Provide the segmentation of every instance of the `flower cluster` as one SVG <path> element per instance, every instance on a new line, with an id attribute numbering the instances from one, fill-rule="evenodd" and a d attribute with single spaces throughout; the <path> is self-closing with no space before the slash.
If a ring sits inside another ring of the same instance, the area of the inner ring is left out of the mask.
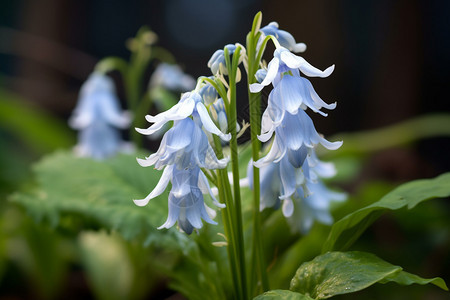
<path id="1" fill-rule="evenodd" d="M 204 203 L 203 194 L 210 194 L 216 207 L 225 207 L 216 200 L 212 192 L 207 179 L 201 168 L 212 169 L 225 168 L 229 159 L 218 159 L 208 140 L 206 132 L 217 135 L 222 139 L 226 141 L 230 140 L 230 134 L 223 133 L 214 123 L 205 106 L 202 91 L 194 91 L 183 94 L 179 102 L 169 110 L 154 116 L 147 115 L 146 120 L 154 124 L 146 129 L 136 129 L 140 134 L 151 135 L 158 131 L 169 121 L 174 121 L 173 127 L 165 133 L 158 150 L 145 159 L 138 159 L 138 163 L 145 167 L 154 165 L 156 169 L 164 169 L 162 176 L 156 187 L 146 198 L 139 200 L 134 200 L 135 204 L 142 206 L 147 204 L 149 200 L 160 195 L 171 181 L 172 186 L 169 196 L 169 214 L 166 222 L 160 228 L 171 228 L 178 220 L 178 225 L 184 232 L 191 234 L 194 228 L 202 228 L 202 219 L 211 224 L 217 224 L 209 217 L 215 212 Z"/>
<path id="2" fill-rule="evenodd" d="M 107 76 L 101 73 L 93 72 L 82 86 L 78 103 L 68 124 L 73 128 L 79 130 L 79 140 L 75 150 L 80 156 L 85 156 L 100 160 L 112 156 L 121 150 L 129 149 L 130 145 L 122 140 L 119 129 L 124 129 L 128 127 L 130 123 L 130 115 L 126 112 L 121 111 L 117 97 L 115 93 L 113 81 Z"/>
<path id="3" fill-rule="evenodd" d="M 306 112 L 308 108 L 314 112 L 326 116 L 322 109 L 332 109 L 336 108 L 336 103 L 328 104 L 323 101 L 315 91 L 310 81 L 300 74 L 312 77 L 327 77 L 334 71 L 334 65 L 322 71 L 309 64 L 304 58 L 294 55 L 290 50 L 297 52 L 302 51 L 307 48 L 301 44 L 296 44 L 292 36 L 285 31 L 279 30 L 277 23 L 271 23 L 260 30 L 266 35 L 270 34 L 277 38 L 281 46 L 277 47 L 273 58 L 268 65 L 267 70 L 263 69 L 257 72 L 256 77 L 260 83 L 250 85 L 250 92 L 259 92 L 266 86 L 272 83 L 273 89 L 269 95 L 267 107 L 262 116 L 261 133 L 257 138 L 263 142 L 267 142 L 273 137 L 271 147 L 267 155 L 252 164 L 261 169 L 261 209 L 268 207 L 279 207 L 283 200 L 282 207 L 283 213 L 293 224 L 294 229 L 303 232 L 307 232 L 315 219 L 323 223 L 329 224 L 332 220 L 328 210 L 331 200 L 344 200 L 344 195 L 328 191 L 319 178 L 333 176 L 335 172 L 333 164 L 324 163 L 317 159 L 315 148 L 320 144 L 331 151 L 341 147 L 342 142 L 330 142 L 324 138 L 317 132 L 311 119 Z M 249 181 L 252 182 L 252 167 L 248 172 Z"/>

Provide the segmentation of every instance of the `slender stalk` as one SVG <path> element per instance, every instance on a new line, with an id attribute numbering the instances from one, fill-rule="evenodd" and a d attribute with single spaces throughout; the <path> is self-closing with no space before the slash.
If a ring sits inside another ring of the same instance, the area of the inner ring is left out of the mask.
<path id="1" fill-rule="evenodd" d="M 237 120 L 236 97 L 236 76 L 241 47 L 237 47 L 233 56 L 232 62 L 230 65 L 229 57 L 227 49 L 225 49 L 225 56 L 227 64 L 229 77 L 229 110 L 228 127 L 232 137 L 230 141 L 231 160 L 233 177 L 233 187 L 234 195 L 235 213 L 237 244 L 238 255 L 242 284 L 242 293 L 248 298 L 246 268 L 245 257 L 245 253 L 242 218 L 241 200 L 239 180 L 239 163 L 238 158 L 237 135 L 236 124 Z"/>
<path id="2" fill-rule="evenodd" d="M 259 169 L 253 166 L 253 238 L 252 245 L 254 258 L 252 258 L 252 269 L 256 269 L 261 281 L 263 291 L 269 290 L 269 285 L 266 268 L 261 232 L 260 201 L 260 178 Z M 261 113 L 260 109 L 261 101 L 260 93 L 251 93 L 249 89 L 248 91 L 250 114 L 251 141 L 252 143 L 252 155 L 253 161 L 258 161 L 261 145 L 261 144 L 257 137 L 261 127 L 260 123 Z M 248 85 L 256 82 L 255 75 L 259 65 L 262 52 L 256 54 L 256 47 L 259 36 L 259 23 L 261 19 L 261 15 L 259 12 L 255 17 L 252 30 L 247 37 L 248 71 L 247 81 L 248 79 Z"/>
<path id="3" fill-rule="evenodd" d="M 236 299 L 245 299 L 245 294 L 242 293 L 242 280 L 240 272 L 238 270 L 239 268 L 238 253 L 236 245 L 236 234 L 233 228 L 234 212 L 235 212 L 234 205 L 231 193 L 231 188 L 229 184 L 228 177 L 226 169 L 218 169 L 217 173 L 219 196 L 220 201 L 226 205 L 226 208 L 222 209 L 222 215 L 224 226 L 224 230 L 227 237 L 227 250 L 230 264 L 233 286 L 236 293 Z M 215 148 L 217 152 L 217 156 L 219 159 L 223 158 L 222 146 L 218 137 L 214 135 L 214 140 Z"/>

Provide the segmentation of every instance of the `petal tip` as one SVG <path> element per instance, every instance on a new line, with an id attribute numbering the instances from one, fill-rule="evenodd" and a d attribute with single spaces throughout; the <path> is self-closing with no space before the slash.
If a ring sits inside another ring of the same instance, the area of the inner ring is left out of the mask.
<path id="1" fill-rule="evenodd" d="M 134 201 L 135 205 L 140 206 L 141 206 L 141 207 L 146 205 L 147 203 L 148 205 L 149 200 L 145 199 L 133 199 L 133 203 Z"/>

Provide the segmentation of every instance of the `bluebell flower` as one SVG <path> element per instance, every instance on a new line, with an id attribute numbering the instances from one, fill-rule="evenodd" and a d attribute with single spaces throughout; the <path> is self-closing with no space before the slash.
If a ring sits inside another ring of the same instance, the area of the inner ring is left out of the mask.
<path id="1" fill-rule="evenodd" d="M 283 75 L 289 75 L 299 77 L 300 75 L 299 71 L 305 75 L 311 77 L 322 77 L 320 78 L 328 77 L 334 70 L 334 64 L 323 71 L 322 71 L 309 64 L 305 59 L 292 53 L 287 49 L 283 47 L 279 47 L 274 52 L 274 58 L 268 63 L 266 76 L 262 82 L 250 85 L 251 92 L 257 92 L 261 91 L 263 87 L 268 86 L 271 82 L 275 87 L 283 77 Z"/>
<path id="2" fill-rule="evenodd" d="M 219 73 L 219 71 L 226 76 L 228 73 L 227 69 L 225 65 L 225 61 L 224 50 L 222 49 L 218 49 L 220 50 L 215 51 L 208 62 L 207 65 L 211 70 L 213 75 L 215 75 Z M 232 55 L 236 49 L 236 45 L 230 44 L 229 44 L 224 47 L 228 49 L 230 55 Z"/>
<path id="3" fill-rule="evenodd" d="M 310 183 L 306 185 L 310 193 L 306 196 L 302 195 L 303 193 L 302 187 L 299 187 L 293 197 L 290 199 L 291 201 L 286 200 L 283 204 L 283 214 L 286 216 L 287 220 L 294 232 L 300 232 L 304 234 L 308 233 L 315 221 L 328 225 L 332 225 L 333 219 L 329 211 L 332 202 L 339 202 L 345 200 L 347 196 L 343 193 L 340 193 L 329 190 L 320 180 L 316 183 Z"/>
<path id="4" fill-rule="evenodd" d="M 156 169 L 161 169 L 169 165 L 175 165 L 180 169 L 191 169 L 197 166 L 208 169 L 215 169 L 227 167 L 228 159 L 217 159 L 205 133 L 201 128 L 200 120 L 197 118 L 192 119 L 188 117 L 184 119 L 175 121 L 174 126 L 165 133 L 159 147 L 158 151 L 152 154 L 145 159 L 137 159 L 140 165 L 145 167 L 154 165 Z"/>
<path id="5" fill-rule="evenodd" d="M 218 207 L 223 208 L 224 204 L 218 203 L 212 192 L 206 177 L 199 167 L 195 167 L 192 169 L 178 169 L 175 164 L 165 168 L 161 178 L 154 190 L 144 199 L 138 200 L 134 200 L 135 204 L 139 206 L 143 206 L 147 204 L 149 200 L 160 195 L 166 188 L 170 181 L 172 185 L 168 201 L 169 213 L 166 222 L 157 229 L 172 227 L 177 221 L 179 227 L 188 234 L 192 233 L 194 228 L 199 229 L 202 227 L 202 219 L 211 224 L 218 224 L 211 219 L 208 213 L 212 213 L 212 209 L 207 206 L 204 202 L 203 194 L 209 194 L 213 200 L 213 203 Z"/>
<path id="6" fill-rule="evenodd" d="M 161 86 L 170 90 L 183 91 L 181 92 L 189 91 L 195 88 L 196 83 L 195 79 L 191 76 L 184 73 L 178 65 L 174 65 L 165 63 L 160 63 L 155 70 L 151 77 L 150 82 L 150 87 Z"/>
<path id="7" fill-rule="evenodd" d="M 276 163 L 271 163 L 260 168 L 260 209 L 271 208 L 277 209 L 281 207 L 283 214 L 291 225 L 293 231 L 299 231 L 303 233 L 307 233 L 315 220 L 324 224 L 329 224 L 333 221 L 329 211 L 330 206 L 333 201 L 342 201 L 346 198 L 345 194 L 331 191 L 324 185 L 320 178 L 334 176 L 335 172 L 333 163 L 325 163 L 319 160 L 312 149 L 308 149 L 305 155 L 305 163 L 300 167 L 294 167 L 289 161 L 287 156 Z M 253 175 L 253 170 L 251 161 L 248 166 L 247 175 L 250 186 L 252 189 Z"/>
<path id="8" fill-rule="evenodd" d="M 272 136 L 275 133 L 271 149 L 269 150 L 268 154 L 254 163 L 255 167 L 262 167 L 273 162 L 279 162 L 283 157 L 287 155 L 293 165 L 297 166 L 302 164 L 304 159 L 304 150 L 303 146 L 313 148 L 320 144 L 330 150 L 336 150 L 342 145 L 342 141 L 330 142 L 318 134 L 311 119 L 304 110 L 300 109 L 295 115 L 284 111 L 281 112 L 279 118 L 272 123 L 263 116 L 262 125 L 262 132 L 267 131 L 257 137 L 262 141 L 266 143 Z"/>
<path id="9" fill-rule="evenodd" d="M 105 75 L 100 73 L 93 73 L 82 86 L 78 102 L 69 121 L 69 125 L 73 128 L 79 130 L 78 143 L 75 149 L 78 154 L 96 159 L 104 159 L 113 155 L 122 149 L 129 148 L 129 144 L 124 142 L 121 137 L 119 129 L 126 129 L 130 123 L 130 115 L 126 112 L 122 111 L 119 105 L 119 101 L 115 93 L 113 81 Z"/>
<path id="10" fill-rule="evenodd" d="M 249 86 L 252 92 L 259 92 L 263 87 L 272 83 L 274 88 L 269 95 L 268 105 L 262 116 L 261 133 L 258 137 L 262 142 L 266 142 L 275 134 L 271 150 L 268 155 L 255 162 L 255 166 L 260 167 L 268 164 L 274 161 L 278 162 L 287 154 L 294 165 L 299 165 L 302 161 L 294 157 L 299 155 L 298 151 L 303 145 L 312 148 L 320 143 L 326 148 L 332 150 L 339 148 L 342 142 L 329 142 L 318 134 L 311 119 L 304 111 L 308 108 L 325 116 L 327 115 L 320 110 L 323 108 L 332 109 L 336 108 L 336 103 L 330 104 L 325 103 L 317 94 L 309 81 L 300 75 L 300 71 L 309 76 L 327 77 L 333 71 L 334 66 L 322 71 L 312 66 L 302 58 L 293 54 L 287 49 L 280 47 L 274 51 L 274 57 L 269 64 L 267 71 L 261 71 L 257 78 L 259 82 Z"/>
<path id="11" fill-rule="evenodd" d="M 266 26 L 260 29 L 260 31 L 265 35 L 261 38 L 264 38 L 264 36 L 272 35 L 273 36 L 277 39 L 281 46 L 285 47 L 287 49 L 296 53 L 300 52 L 304 52 L 306 49 L 306 45 L 303 43 L 296 43 L 295 39 L 294 38 L 289 32 L 282 30 L 279 29 L 279 26 L 277 22 L 271 22 Z"/>
<path id="12" fill-rule="evenodd" d="M 192 115 L 194 119 L 198 118 L 206 131 L 217 135 L 225 141 L 229 141 L 231 138 L 231 134 L 222 133 L 213 122 L 205 106 L 202 101 L 201 95 L 195 91 L 184 93 L 178 103 L 170 109 L 155 116 L 146 115 L 147 122 L 155 123 L 146 129 L 135 128 L 140 133 L 146 135 L 152 134 L 160 130 L 167 122 L 181 120 L 186 118 Z"/>
<path id="13" fill-rule="evenodd" d="M 134 200 L 135 204 L 142 206 L 147 204 L 151 199 L 160 195 L 166 188 L 169 182 L 173 183 L 169 198 L 169 214 L 166 222 L 160 228 L 171 228 L 177 221 L 179 227 L 185 232 L 190 234 L 194 228 L 202 228 L 202 219 L 211 224 L 216 224 L 209 215 L 216 212 L 204 204 L 203 194 L 209 194 L 212 198 L 215 205 L 219 207 L 225 207 L 215 199 L 205 175 L 199 168 L 211 169 L 226 168 L 229 158 L 218 159 L 208 140 L 206 133 L 217 135 L 227 142 L 231 135 L 223 132 L 216 126 L 203 102 L 206 92 L 193 91 L 184 94 L 178 104 L 166 111 L 155 116 L 146 116 L 146 120 L 155 124 L 146 129 L 135 129 L 141 134 L 152 134 L 156 132 L 169 121 L 173 121 L 173 127 L 165 133 L 158 150 L 145 159 L 138 159 L 138 163 L 145 167 L 154 165 L 156 169 L 165 169 L 157 185 L 149 195 L 143 199 Z"/>

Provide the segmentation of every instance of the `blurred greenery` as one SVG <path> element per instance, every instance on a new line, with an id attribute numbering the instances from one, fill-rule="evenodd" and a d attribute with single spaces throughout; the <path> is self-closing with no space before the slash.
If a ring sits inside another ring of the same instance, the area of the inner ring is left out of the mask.
<path id="1" fill-rule="evenodd" d="M 30 103 L 21 98 L 17 95 L 4 89 L 0 88 L 0 127 L 2 131 L 6 131 L 15 136 L 28 147 L 39 154 L 43 154 L 59 148 L 68 148 L 75 144 L 75 133 L 69 129 L 66 123 L 55 117 L 35 107 L 30 107 Z"/>

